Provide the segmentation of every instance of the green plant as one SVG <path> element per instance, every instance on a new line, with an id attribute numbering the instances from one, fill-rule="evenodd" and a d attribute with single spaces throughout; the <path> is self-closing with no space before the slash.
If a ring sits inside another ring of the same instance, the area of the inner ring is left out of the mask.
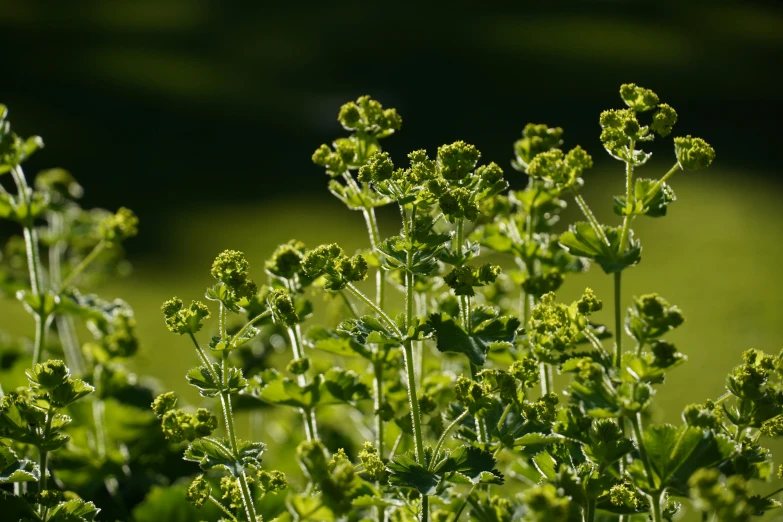
<path id="1" fill-rule="evenodd" d="M 167 328 L 191 343 L 200 364 L 186 375 L 203 400 L 199 408 L 184 407 L 171 391 L 150 400 L 169 454 L 182 451 L 187 465 L 169 476 L 191 478 L 167 489 L 147 484 L 148 500 L 132 513 L 141 520 L 176 516 L 168 507 L 184 495 L 198 511 L 177 510 L 182 520 L 297 520 L 455 521 L 466 517 L 480 522 L 524 520 L 672 520 L 684 501 L 687 509 L 725 521 L 743 521 L 777 507 L 776 491 L 763 496 L 751 492 L 750 482 L 772 477 L 771 453 L 760 442 L 783 435 L 783 358 L 751 349 L 728 377 L 726 394 L 685 408 L 682 426 L 650 423 L 655 390 L 686 358 L 666 337 L 685 322 L 682 311 L 657 294 L 639 295 L 623 307 L 622 273 L 640 262 L 642 247 L 631 226 L 638 216 L 662 218 L 676 198 L 669 182 L 676 171 L 709 168 L 716 153 L 705 141 L 690 136 L 673 138 L 675 165 L 657 180 L 635 177 L 651 156 L 640 146 L 670 136 L 678 114 L 651 91 L 628 83 L 619 92 L 627 108 L 605 111 L 600 117 L 604 149 L 624 166 L 625 190 L 611 205 L 621 222 L 615 227 L 600 223 L 580 191 L 594 159 L 579 145 L 563 152 L 563 130 L 528 124 L 514 147 L 513 168 L 529 177 L 526 188 L 512 191 L 499 164 L 482 164 L 476 147 L 461 141 L 439 147 L 433 158 L 424 149 L 409 153 L 406 167 L 397 167 L 380 142 L 402 128 L 400 115 L 366 96 L 342 106 L 337 120 L 349 134 L 315 150 L 312 160 L 327 171 L 330 192 L 366 222 L 368 249 L 349 254 L 336 244 L 309 245 L 293 240 L 278 247 L 264 264 L 266 284 L 256 285 L 244 253 L 226 249 L 213 262 L 206 303 L 172 298 L 161 307 Z M 132 333 L 131 315 L 65 288 L 108 246 L 135 231 L 133 216 L 123 211 L 102 220 L 99 235 L 64 279 L 44 293 L 33 272 L 14 278 L 41 334 L 33 359 L 40 359 L 51 316 L 82 317 L 98 331 L 99 349 L 83 363 L 67 345 L 67 326 L 57 328 L 69 365 L 83 364 L 86 380 L 106 389 L 101 374 L 132 352 L 121 348 Z M 46 486 L 47 454 L 41 444 L 0 424 L 0 435 L 10 440 L 2 476 L 41 482 L 36 495 L 4 491 L 1 501 L 25 510 L 29 519 L 59 520 Z M 243 438 L 245 420 L 257 428 L 259 411 L 268 425 L 279 419 L 300 442 L 293 456 L 301 471 L 266 469 L 261 460 L 268 442 Z M 561 303 L 556 294 L 566 278 L 585 272 L 593 262 L 612 275 L 614 324 L 609 328 L 594 319 L 605 305 L 589 288 L 573 303 Z M 2 420 L 31 403 L 76 409 L 53 400 L 48 375 L 68 372 L 60 361 L 33 364 L 27 388 L 5 395 Z M 387 205 L 400 211 L 398 234 L 383 235 L 376 212 Z M 587 220 L 564 226 L 559 218 L 572 197 Z M 31 268 L 35 266 L 35 221 L 20 221 L 29 238 L 24 247 Z M 17 152 L 2 156 L 14 172 L 32 142 L 14 141 Z M 60 419 L 54 411 L 25 422 L 37 437 L 47 433 L 45 418 Z M 99 427 L 102 409 L 93 407 L 92 426 Z M 10 209 L 22 198 L 5 195 Z M 338 424 L 328 410 L 340 411 Z M 51 295 L 52 310 L 42 306 Z"/>
<path id="2" fill-rule="evenodd" d="M 13 388 L 0 389 L 0 483 L 10 485 L 0 492 L 0 506 L 9 520 L 92 520 L 100 509 L 107 518 L 128 518 L 127 506 L 140 502 L 153 484 L 162 484 L 182 473 L 173 452 L 159 451 L 157 460 L 147 456 L 164 441 L 148 403 L 155 397 L 151 387 L 141 384 L 124 364 L 138 349 L 133 311 L 123 300 L 108 300 L 82 291 L 127 270 L 127 263 L 123 260 L 122 241 L 137 234 L 138 218 L 124 207 L 114 214 L 101 209 L 83 210 L 77 202 L 84 191 L 72 175 L 63 169 L 49 169 L 38 174 L 33 185 L 29 184 L 21 165 L 44 144 L 38 136 L 23 140 L 11 130 L 5 107 L 0 105 L 0 181 L 11 178 L 15 189 L 13 193 L 0 184 L 0 218 L 19 225 L 24 237 L 13 236 L 7 241 L 0 263 L 0 293 L 15 297 L 34 319 L 35 329 L 31 360 L 17 341 L 2 339 L 3 369 Z M 91 339 L 81 342 L 80 333 L 85 326 Z"/>

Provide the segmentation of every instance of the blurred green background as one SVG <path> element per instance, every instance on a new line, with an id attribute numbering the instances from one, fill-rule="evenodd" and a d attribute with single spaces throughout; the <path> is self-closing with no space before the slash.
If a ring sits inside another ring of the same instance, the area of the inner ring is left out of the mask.
<path id="1" fill-rule="evenodd" d="M 367 93 L 401 112 L 403 131 L 383 143 L 394 157 L 460 139 L 476 144 L 486 160 L 508 166 L 514 141 L 529 120 L 565 127 L 566 146 L 581 144 L 599 160 L 587 177 L 586 198 L 601 217 L 611 221 L 611 196 L 623 190 L 623 168 L 603 153 L 599 140 L 598 113 L 620 105 L 618 85 L 633 81 L 654 90 L 681 115 L 675 134 L 699 134 L 716 147 L 718 158 L 712 170 L 676 174 L 672 182 L 678 197 L 665 220 L 638 219 L 636 230 L 643 243 L 643 262 L 624 276 L 624 299 L 656 290 L 684 310 L 688 322 L 671 338 L 690 359 L 659 392 L 659 417 L 675 421 L 683 405 L 721 395 L 724 377 L 746 347 L 778 352 L 783 334 L 783 276 L 781 270 L 783 215 L 779 131 L 783 22 L 781 2 L 645 2 L 515 3 L 513 8 L 445 9 L 420 3 L 413 10 L 389 3 L 319 4 L 161 0 L 52 2 L 0 1 L 0 31 L 5 41 L 0 101 L 8 106 L 17 133 L 43 135 L 47 147 L 27 165 L 28 174 L 52 165 L 70 169 L 86 189 L 85 206 L 131 207 L 142 217 L 141 235 L 126 245 L 136 270 L 128 277 L 99 289 L 101 294 L 126 298 L 136 310 L 143 349 L 135 368 L 159 378 L 166 389 L 186 390 L 184 371 L 197 361 L 187 343 L 166 331 L 158 306 L 168 297 L 198 298 L 209 283 L 208 267 L 215 254 L 226 247 L 245 251 L 261 281 L 263 261 L 278 243 L 297 237 L 310 245 L 337 240 L 348 250 L 366 246 L 361 216 L 344 209 L 326 192 L 326 177 L 309 159 L 315 147 L 343 134 L 335 119 L 341 103 Z M 562 293 L 567 300 L 589 285 L 609 302 L 611 279 L 596 269 L 568 281 Z M 28 335 L 33 321 L 11 300 L 0 301 L 0 330 Z M 672 164 L 671 141 L 653 145 L 654 161 L 639 174 L 658 177 Z M 393 212 L 382 215 L 382 224 L 390 234 L 397 226 Z M 508 168 L 513 187 L 522 188 L 526 180 Z M 0 237 L 18 232 L 3 224 Z"/>

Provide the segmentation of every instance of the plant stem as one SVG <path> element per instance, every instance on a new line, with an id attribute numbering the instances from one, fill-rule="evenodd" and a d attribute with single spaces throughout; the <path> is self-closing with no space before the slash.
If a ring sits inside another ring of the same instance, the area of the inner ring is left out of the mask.
<path id="1" fill-rule="evenodd" d="M 621 285 L 622 271 L 614 272 L 614 295 L 615 335 L 615 344 L 614 365 L 618 372 L 618 376 L 622 368 L 622 320 L 621 295 Z"/>
<path id="2" fill-rule="evenodd" d="M 272 314 L 271 310 L 267 310 L 255 317 L 243 326 L 232 338 L 229 344 L 233 346 L 242 336 L 245 332 L 248 329 L 257 322 L 265 318 L 270 316 Z"/>
<path id="3" fill-rule="evenodd" d="M 603 229 L 585 201 L 579 193 L 572 187 L 572 192 L 576 202 L 589 222 L 594 231 L 603 242 L 610 247 L 610 243 Z"/>
<path id="4" fill-rule="evenodd" d="M 223 381 L 222 385 L 223 389 L 220 394 L 226 427 L 234 458 L 238 458 L 238 447 L 232 409 L 230 395 L 226 389 L 228 386 L 227 380 L 228 376 L 228 352 L 224 350 L 222 359 L 223 369 Z M 257 517 L 253 500 L 247 481 L 244 468 L 238 477 L 245 513 L 249 521 L 255 522 Z"/>
<path id="5" fill-rule="evenodd" d="M 93 377 L 95 388 L 95 395 L 92 404 L 93 420 L 95 427 L 97 451 L 99 456 L 103 459 L 106 455 L 105 410 L 104 403 L 100 397 L 103 368 L 102 364 L 97 364 L 93 371 Z"/>
<path id="6" fill-rule="evenodd" d="M 626 162 L 626 207 L 634 208 L 632 206 L 633 188 L 633 173 L 634 167 L 633 160 L 631 159 Z M 623 220 L 623 224 L 618 247 L 621 252 L 624 248 L 625 242 L 630 226 L 632 219 L 632 215 L 626 215 Z M 632 158 L 634 147 L 634 140 L 631 140 L 628 147 L 629 153 Z"/>
<path id="7" fill-rule="evenodd" d="M 655 490 L 655 480 L 652 468 L 644 441 L 643 436 L 641 413 L 636 413 L 636 415 L 629 418 L 639 451 L 640 456 L 651 488 Z"/>
<path id="8" fill-rule="evenodd" d="M 313 410 L 302 408 L 302 414 L 306 437 L 309 443 L 318 438 L 316 421 Z M 303 348 L 301 342 L 301 336 L 299 330 L 299 324 L 294 327 L 289 327 L 288 331 L 293 353 L 294 359 L 300 359 L 304 358 Z M 301 374 L 297 376 L 297 380 L 300 387 L 305 387 L 308 383 L 305 375 Z"/>
<path id="9" fill-rule="evenodd" d="M 346 286 L 355 296 L 361 300 L 377 314 L 395 334 L 402 338 L 402 332 L 401 332 L 394 321 L 380 308 L 376 304 L 357 288 L 352 283 L 348 283 Z"/>
<path id="10" fill-rule="evenodd" d="M 661 187 L 665 181 L 666 181 L 681 168 L 679 163 L 675 163 L 675 165 L 659 180 L 655 184 L 651 186 L 649 192 L 648 190 L 648 195 L 654 195 Z"/>
<path id="11" fill-rule="evenodd" d="M 469 410 L 466 410 L 458 416 L 444 431 L 438 441 L 433 452 L 432 461 L 428 467 L 430 470 L 432 466 L 437 460 L 438 453 L 445 442 L 447 436 L 455 426 L 459 424 L 469 413 Z"/>
<path id="12" fill-rule="evenodd" d="M 80 274 L 97 258 L 107 245 L 105 241 L 101 240 L 88 255 L 84 257 L 80 263 L 66 276 L 62 283 L 61 288 L 65 289 L 73 282 L 76 277 Z"/>
<path id="13" fill-rule="evenodd" d="M 33 295 L 39 303 L 43 303 L 43 287 L 42 283 L 38 234 L 32 218 L 28 218 L 23 225 L 23 231 L 31 289 Z M 33 367 L 40 362 L 47 329 L 50 324 L 49 317 L 42 316 L 43 310 L 37 310 L 35 314 L 36 332 L 32 364 Z M 30 190 L 21 166 L 17 165 L 11 169 L 12 176 L 17 188 L 19 197 L 29 213 L 31 204 L 30 197 Z"/>
<path id="14" fill-rule="evenodd" d="M 215 505 L 233 521 L 236 522 L 237 520 L 235 516 L 217 499 L 213 496 L 209 494 L 209 500 Z"/>
<path id="15" fill-rule="evenodd" d="M 485 426 L 484 418 L 480 416 L 475 416 L 475 424 L 477 429 L 478 435 L 478 440 L 479 444 L 488 442 L 486 424 Z M 479 370 L 477 365 L 470 361 L 470 365 L 471 379 L 475 382 L 477 379 L 477 374 Z"/>
<path id="16" fill-rule="evenodd" d="M 40 469 L 39 486 L 39 494 L 47 489 L 47 477 L 48 455 L 48 450 L 39 447 L 39 454 L 40 460 L 39 465 Z M 53 407 L 50 403 L 46 416 L 46 420 L 43 435 L 44 440 L 48 439 L 51 431 L 51 426 L 54 414 Z M 46 521 L 47 515 L 48 507 L 42 507 L 42 520 Z"/>
<path id="17" fill-rule="evenodd" d="M 40 265 L 39 244 L 37 232 L 31 219 L 27 219 L 24 225 L 24 235 L 31 286 L 31 291 L 36 297 L 40 297 L 42 293 L 41 269 Z M 31 203 L 29 196 L 29 187 L 27 184 L 25 176 L 21 167 L 17 165 L 11 169 L 12 176 L 16 185 L 20 199 L 29 212 Z"/>
<path id="18" fill-rule="evenodd" d="M 380 459 L 383 460 L 384 456 L 384 423 L 382 417 L 383 395 L 383 362 L 380 358 L 377 351 L 373 362 L 374 370 L 374 377 L 375 399 L 374 403 L 376 427 L 375 433 L 376 437 L 376 448 Z"/>
<path id="19" fill-rule="evenodd" d="M 663 522 L 662 511 L 661 507 L 662 493 L 655 493 L 651 495 L 650 494 L 649 498 L 652 508 L 652 522 Z"/>
<path id="20" fill-rule="evenodd" d="M 588 499 L 584 514 L 584 522 L 593 522 L 595 518 L 596 500 L 594 499 Z"/>

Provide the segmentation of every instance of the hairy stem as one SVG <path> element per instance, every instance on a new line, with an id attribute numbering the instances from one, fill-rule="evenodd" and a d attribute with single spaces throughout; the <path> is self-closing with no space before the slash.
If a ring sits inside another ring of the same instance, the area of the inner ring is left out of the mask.
<path id="1" fill-rule="evenodd" d="M 651 196 L 655 194 L 662 187 L 663 183 L 669 179 L 673 175 L 681 169 L 679 163 L 675 163 L 675 165 L 659 180 L 655 184 L 650 187 L 648 194 Z"/>
<path id="2" fill-rule="evenodd" d="M 622 271 L 614 272 L 614 305 L 615 327 L 615 344 L 614 365 L 618 372 L 618 376 L 622 368 L 622 320 L 621 295 L 621 285 Z"/>
<path id="3" fill-rule="evenodd" d="M 39 447 L 39 465 L 40 469 L 39 484 L 39 493 L 45 491 L 47 487 L 48 469 L 47 471 L 48 461 L 48 450 Z M 52 405 L 50 404 L 46 414 L 46 420 L 43 435 L 44 440 L 48 439 L 51 431 L 51 426 L 54 415 L 54 410 Z M 42 511 L 42 520 L 46 520 L 48 508 L 43 506 Z"/>
<path id="4" fill-rule="evenodd" d="M 636 442 L 649 484 L 654 490 L 655 486 L 655 479 L 649 457 L 643 437 L 641 414 L 637 413 L 636 415 L 630 417 L 630 421 Z"/>
<path id="5" fill-rule="evenodd" d="M 233 521 L 236 522 L 237 520 L 235 516 L 216 498 L 210 494 L 209 500 L 217 507 L 227 516 Z"/>
<path id="6" fill-rule="evenodd" d="M 446 439 L 451 430 L 456 426 L 469 414 L 469 410 L 466 410 L 456 418 L 453 422 L 449 424 L 440 437 L 436 445 L 432 455 L 433 455 L 432 460 L 428 469 L 431 469 L 433 464 L 437 461 L 438 454 Z"/>
<path id="7" fill-rule="evenodd" d="M 302 409 L 303 423 L 304 424 L 306 439 L 310 442 L 318 438 L 317 430 L 317 426 L 314 413 L 312 409 Z M 294 359 L 300 359 L 304 358 L 304 354 L 299 327 L 297 324 L 296 326 L 288 328 L 289 337 L 291 342 Z M 305 375 L 301 374 L 297 376 L 298 385 L 302 387 L 308 386 L 307 380 Z"/>
<path id="8" fill-rule="evenodd" d="M 594 231 L 603 242 L 610 247 L 610 243 L 602 227 L 590 209 L 586 202 L 576 190 L 571 188 L 573 195 L 577 204 L 587 219 Z"/>
<path id="9" fill-rule="evenodd" d="M 374 376 L 375 400 L 374 402 L 376 446 L 379 458 L 383 461 L 384 455 L 384 423 L 382 418 L 383 396 L 383 362 L 380 358 L 377 352 L 373 362 L 374 370 Z"/>
<path id="10" fill-rule="evenodd" d="M 632 208 L 633 186 L 633 176 L 634 164 L 632 159 L 626 161 L 626 206 Z M 622 229 L 618 248 L 621 251 L 625 249 L 625 242 L 633 217 L 631 215 L 625 215 L 623 221 Z M 628 149 L 630 155 L 633 156 L 634 144 L 634 140 L 631 140 Z"/>
<path id="11" fill-rule="evenodd" d="M 83 258 L 79 264 L 72 270 L 68 274 L 62 282 L 61 287 L 64 289 L 68 287 L 75 279 L 79 275 L 97 258 L 107 245 L 105 241 L 101 240 L 88 255 Z"/>
<path id="12" fill-rule="evenodd" d="M 376 313 L 397 336 L 402 337 L 402 333 L 399 329 L 394 321 L 380 308 L 362 292 L 351 283 L 347 283 L 346 288 L 349 290 L 358 298 L 362 301 Z"/>

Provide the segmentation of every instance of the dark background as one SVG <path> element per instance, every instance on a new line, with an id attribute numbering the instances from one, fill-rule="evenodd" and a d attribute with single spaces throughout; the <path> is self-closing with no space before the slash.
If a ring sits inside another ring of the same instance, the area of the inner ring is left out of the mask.
<path id="1" fill-rule="evenodd" d="M 144 233 L 133 242 L 132 256 L 159 251 L 166 217 L 178 209 L 263 201 L 305 191 L 324 193 L 323 171 L 309 162 L 316 146 L 343 134 L 335 119 L 339 105 L 367 92 L 403 115 L 403 132 L 383 144 L 395 155 L 463 138 L 476 144 L 486 158 L 507 166 L 512 143 L 528 120 L 565 127 L 567 146 L 580 143 L 600 157 L 596 115 L 620 104 L 616 89 L 624 81 L 651 87 L 680 113 L 676 134 L 699 133 L 716 147 L 721 167 L 761 177 L 779 163 L 783 13 L 782 2 L 625 2 L 619 1 L 514 3 L 514 10 L 428 6 L 424 1 L 405 9 L 390 2 L 338 3 L 258 2 L 251 3 L 168 0 L 42 2 L 30 0 L 0 1 L 0 32 L 3 42 L 0 102 L 7 105 L 17 133 L 43 135 L 47 148 L 28 164 L 28 170 L 54 166 L 69 168 L 87 189 L 85 206 L 131 207 L 141 215 Z"/>

